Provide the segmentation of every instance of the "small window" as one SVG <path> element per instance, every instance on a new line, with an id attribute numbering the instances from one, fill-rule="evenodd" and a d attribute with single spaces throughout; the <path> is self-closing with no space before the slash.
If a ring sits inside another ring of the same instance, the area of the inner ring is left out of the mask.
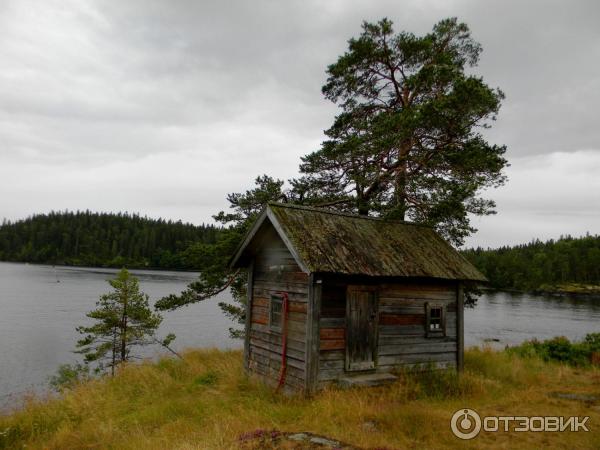
<path id="1" fill-rule="evenodd" d="M 445 320 L 444 309 L 443 305 L 432 304 L 426 303 L 426 335 L 429 337 L 437 337 L 445 335 Z"/>
<path id="2" fill-rule="evenodd" d="M 276 330 L 281 330 L 282 320 L 282 313 L 283 297 L 276 295 L 271 295 L 270 314 L 270 328 Z"/>

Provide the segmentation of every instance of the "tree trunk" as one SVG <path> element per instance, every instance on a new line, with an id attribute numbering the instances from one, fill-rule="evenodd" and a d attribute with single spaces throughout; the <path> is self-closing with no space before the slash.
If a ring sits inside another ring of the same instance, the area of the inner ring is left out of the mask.
<path id="1" fill-rule="evenodd" d="M 114 376 L 115 372 L 116 357 L 117 351 L 117 334 L 116 329 L 114 329 L 113 334 L 112 358 L 111 371 L 111 376 Z"/>
<path id="2" fill-rule="evenodd" d="M 369 212 L 369 206 L 368 201 L 367 201 L 363 198 L 358 198 L 357 201 L 357 207 L 358 213 L 359 215 L 368 216 Z"/>
<path id="3" fill-rule="evenodd" d="M 399 157 L 402 158 L 402 162 L 396 169 L 394 180 L 394 191 L 393 208 L 390 217 L 397 220 L 405 220 L 407 205 L 406 199 L 407 179 L 407 162 L 408 150 L 402 150 Z"/>
<path id="4" fill-rule="evenodd" d="M 126 362 L 127 338 L 127 329 L 128 325 L 127 322 L 128 314 L 127 310 L 128 302 L 128 288 L 126 288 L 123 297 L 123 312 L 121 326 L 121 362 Z"/>

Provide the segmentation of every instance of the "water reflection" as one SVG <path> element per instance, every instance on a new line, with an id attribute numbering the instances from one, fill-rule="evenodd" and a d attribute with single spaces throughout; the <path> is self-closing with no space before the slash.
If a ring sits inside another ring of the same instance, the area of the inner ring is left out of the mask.
<path id="1" fill-rule="evenodd" d="M 562 335 L 574 340 L 582 339 L 587 333 L 600 332 L 600 299 L 589 299 L 570 297 L 557 297 L 545 295 L 534 295 L 518 293 L 498 292 L 488 292 L 479 299 L 475 308 L 469 308 L 465 310 L 465 342 L 467 346 L 477 345 L 494 340 L 492 345 L 499 346 L 513 345 L 533 338 L 544 339 Z"/>

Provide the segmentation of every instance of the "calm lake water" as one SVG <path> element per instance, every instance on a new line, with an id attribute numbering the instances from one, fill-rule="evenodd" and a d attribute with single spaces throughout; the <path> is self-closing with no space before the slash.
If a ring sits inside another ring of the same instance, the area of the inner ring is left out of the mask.
<path id="1" fill-rule="evenodd" d="M 48 380 L 60 364 L 76 362 L 79 356 L 71 353 L 79 336 L 74 328 L 86 323 L 85 313 L 93 309 L 99 296 L 110 289 L 106 280 L 114 276 L 115 270 L 107 269 L 58 267 L 7 263 L 0 263 L 0 408 L 15 404 L 25 391 L 45 391 Z M 600 332 L 600 300 L 585 300 L 536 296 L 500 292 L 484 294 L 475 308 L 465 310 L 465 340 L 467 346 L 480 345 L 493 338 L 492 345 L 502 347 L 536 337 L 541 339 L 563 334 L 572 339 L 581 339 L 588 332 Z M 217 303 L 229 297 L 225 292 L 220 297 L 164 314 L 164 321 L 158 333 L 160 337 L 172 332 L 178 335 L 173 347 L 178 350 L 189 347 L 241 348 L 242 342 L 228 338 L 228 327 L 233 325 L 222 313 Z M 198 274 L 163 271 L 134 271 L 143 291 L 149 294 L 152 303 L 165 295 L 182 291 Z M 158 353 L 160 348 L 145 350 L 146 357 Z"/>

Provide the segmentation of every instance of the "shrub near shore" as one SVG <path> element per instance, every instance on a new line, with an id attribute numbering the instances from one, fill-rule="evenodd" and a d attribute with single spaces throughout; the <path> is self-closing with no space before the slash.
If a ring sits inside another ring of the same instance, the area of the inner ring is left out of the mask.
<path id="1" fill-rule="evenodd" d="M 536 356 L 523 357 L 509 352 L 473 349 L 465 353 L 465 372 L 460 377 L 451 372 L 419 373 L 400 373 L 398 382 L 385 387 L 344 390 L 327 390 L 311 398 L 281 396 L 243 374 L 241 351 L 194 350 L 186 352 L 183 360 L 165 358 L 155 363 L 147 362 L 122 368 L 114 378 L 106 377 L 77 385 L 56 399 L 30 399 L 21 410 L 0 418 L 0 448 L 42 448 L 54 449 L 89 448 L 208 449 L 237 448 L 243 444 L 239 436 L 247 436 L 256 430 L 267 430 L 274 436 L 282 432 L 309 432 L 346 442 L 361 448 L 499 448 L 526 449 L 546 447 L 572 449 L 600 448 L 600 404 L 562 399 L 556 396 L 557 391 L 590 397 L 600 396 L 600 369 L 593 367 L 581 368 L 554 362 L 547 362 Z M 589 433 L 482 433 L 472 441 L 460 441 L 450 432 L 450 418 L 455 411 L 466 407 L 474 409 L 482 415 L 573 416 L 589 416 Z"/>

